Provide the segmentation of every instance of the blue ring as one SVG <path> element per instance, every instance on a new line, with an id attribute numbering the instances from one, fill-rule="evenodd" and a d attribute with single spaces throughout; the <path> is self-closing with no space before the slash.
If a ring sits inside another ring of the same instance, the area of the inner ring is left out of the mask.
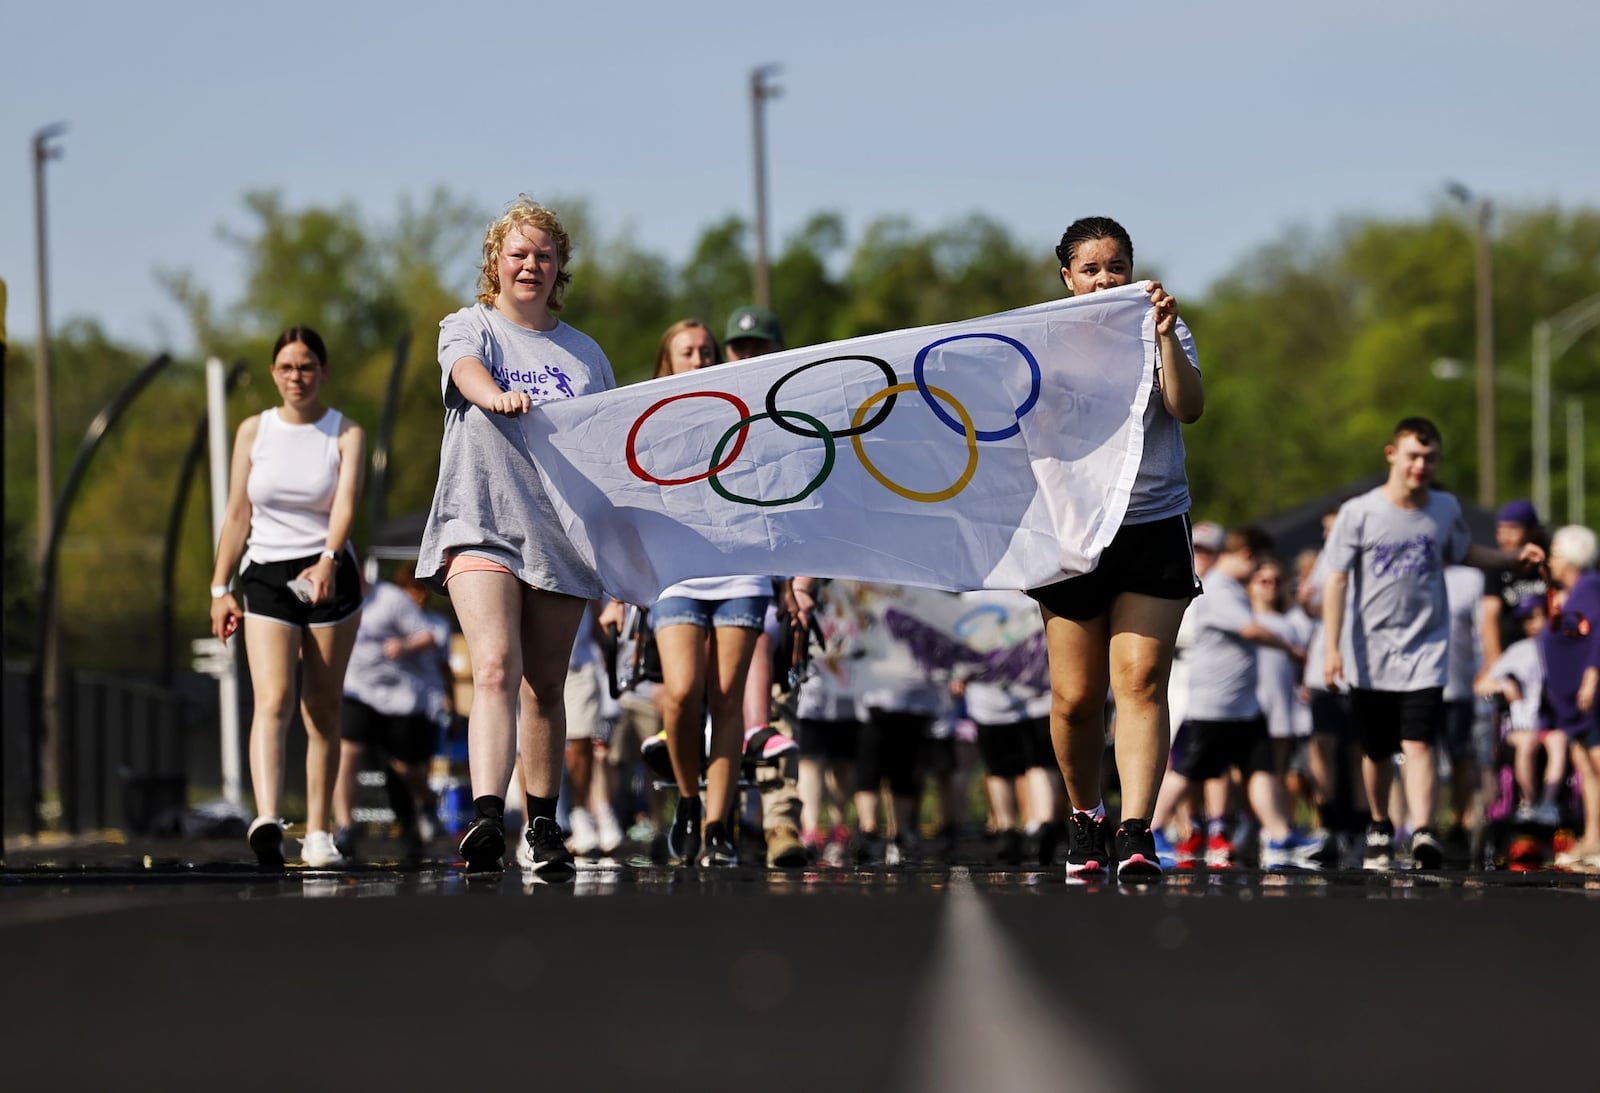
<path id="1" fill-rule="evenodd" d="M 998 441 L 1017 435 L 1020 431 L 1020 421 L 1036 404 L 1041 392 L 1042 373 L 1039 364 L 1027 347 L 1015 339 L 1000 334 L 980 332 L 956 335 L 933 342 L 919 352 L 914 363 L 914 381 L 918 391 L 936 416 L 951 429 L 964 437 L 967 433 L 965 426 L 943 408 L 928 388 L 924 375 L 926 358 L 931 350 L 946 343 L 971 338 L 987 338 L 1003 342 L 1015 348 L 1029 364 L 1032 375 L 1030 394 L 1015 411 L 1018 420 L 1007 428 L 996 430 L 977 430 L 975 436 L 978 441 Z"/>

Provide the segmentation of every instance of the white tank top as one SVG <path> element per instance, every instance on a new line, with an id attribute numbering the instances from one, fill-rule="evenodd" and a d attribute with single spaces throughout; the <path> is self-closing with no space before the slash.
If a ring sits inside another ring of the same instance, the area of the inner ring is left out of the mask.
<path id="1" fill-rule="evenodd" d="M 343 419 L 341 412 L 329 408 L 315 424 L 291 424 L 282 420 L 276 407 L 263 412 L 252 449 L 247 493 L 253 509 L 246 557 L 253 562 L 281 561 L 315 555 L 325 548 L 331 510 L 340 468 L 339 436 Z"/>

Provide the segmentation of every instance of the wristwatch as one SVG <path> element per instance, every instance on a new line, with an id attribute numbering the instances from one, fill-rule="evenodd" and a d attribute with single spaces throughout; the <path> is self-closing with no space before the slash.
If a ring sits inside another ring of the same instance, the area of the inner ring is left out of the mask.
<path id="1" fill-rule="evenodd" d="M 220 598 L 227 595 L 231 592 L 230 586 L 226 584 L 214 585 L 210 587 L 210 594 L 213 599 Z"/>
<path id="2" fill-rule="evenodd" d="M 337 560 L 337 554 L 335 551 L 324 548 L 320 553 L 320 557 L 331 560 Z"/>

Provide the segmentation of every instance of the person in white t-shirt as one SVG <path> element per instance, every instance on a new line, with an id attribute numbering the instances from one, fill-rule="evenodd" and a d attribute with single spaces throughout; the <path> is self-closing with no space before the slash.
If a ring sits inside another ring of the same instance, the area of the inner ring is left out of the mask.
<path id="1" fill-rule="evenodd" d="M 364 434 L 359 426 L 322 401 L 322 387 L 329 369 L 326 347 L 317 331 L 299 325 L 283 331 L 275 342 L 271 375 L 283 404 L 246 419 L 238 429 L 233 453 L 228 506 L 219 538 L 211 583 L 211 622 L 214 636 L 224 641 L 243 623 L 254 700 L 248 751 L 257 813 L 246 838 L 262 867 L 283 866 L 284 821 L 280 817 L 283 749 L 298 680 L 301 717 L 307 732 L 307 817 L 302 859 L 309 867 L 325 867 L 341 861 L 331 831 L 331 802 L 339 756 L 338 740 L 344 677 L 358 629 L 362 600 L 360 576 L 348 543 L 364 468 Z M 230 586 L 240 560 L 241 605 Z"/>

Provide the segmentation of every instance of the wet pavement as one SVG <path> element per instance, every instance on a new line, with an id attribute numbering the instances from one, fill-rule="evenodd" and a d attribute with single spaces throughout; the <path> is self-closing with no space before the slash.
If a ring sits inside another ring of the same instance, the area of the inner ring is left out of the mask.
<path id="1" fill-rule="evenodd" d="M 8 1015 L 0 1031 L 0 1078 L 9 1090 L 115 1084 L 146 1088 L 411 1089 L 487 1081 L 581 1089 L 1410 1089 L 1592 1080 L 1593 985 L 1600 980 L 1600 876 L 1559 873 L 1194 872 L 1169 874 L 1159 885 L 1067 884 L 1056 870 L 997 870 L 970 853 L 953 865 L 779 872 L 749 866 L 711 871 L 654 865 L 645 857 L 585 866 L 571 884 L 544 884 L 518 870 L 481 882 L 441 859 L 406 872 L 380 865 L 261 874 L 229 844 L 10 849 L 0 876 L 0 977 Z"/>

